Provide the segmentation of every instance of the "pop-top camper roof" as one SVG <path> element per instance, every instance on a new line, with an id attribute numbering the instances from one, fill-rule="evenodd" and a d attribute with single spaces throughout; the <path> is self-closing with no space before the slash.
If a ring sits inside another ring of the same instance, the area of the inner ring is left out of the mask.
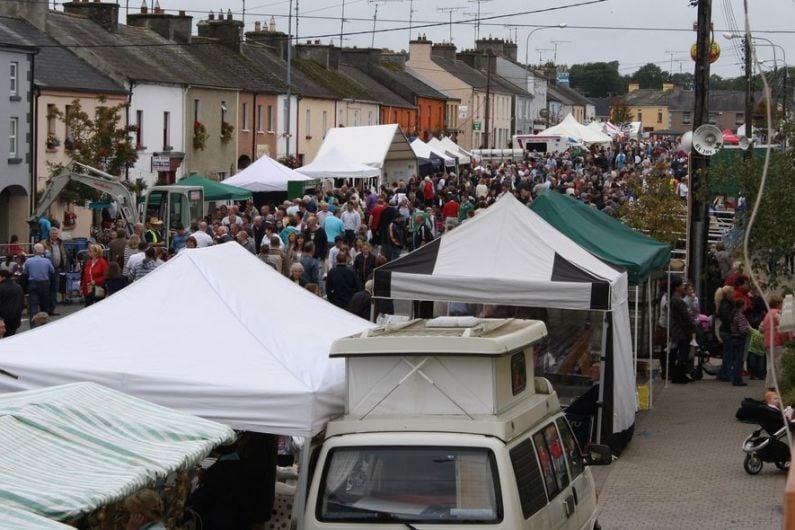
<path id="1" fill-rule="evenodd" d="M 346 419 L 351 421 L 383 419 L 399 417 L 414 424 L 430 417 L 468 419 L 500 416 L 535 394 L 537 383 L 533 371 L 533 346 L 547 336 L 545 323 L 532 320 L 445 317 L 431 320 L 414 320 L 376 328 L 334 342 L 331 348 L 332 357 L 346 357 Z"/>
<path id="2" fill-rule="evenodd" d="M 481 319 L 473 317 L 440 317 L 430 320 L 417 319 L 366 330 L 360 334 L 338 340 L 333 343 L 330 352 L 330 357 L 386 356 L 393 357 L 397 354 L 401 356 L 420 356 L 425 355 L 448 356 L 503 356 L 514 352 L 529 344 L 545 337 L 547 333 L 545 324 L 540 321 L 513 319 Z"/>

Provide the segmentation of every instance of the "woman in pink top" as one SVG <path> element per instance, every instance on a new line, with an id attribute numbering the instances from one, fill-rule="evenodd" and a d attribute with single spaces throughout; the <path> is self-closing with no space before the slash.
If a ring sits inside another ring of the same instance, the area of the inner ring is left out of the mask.
<path id="1" fill-rule="evenodd" d="M 770 368 L 775 367 L 776 376 L 780 378 L 782 369 L 782 358 L 786 343 L 792 339 L 791 333 L 783 333 L 779 331 L 780 311 L 782 304 L 782 297 L 776 294 L 771 294 L 768 301 L 770 309 L 760 326 L 760 330 L 764 336 L 764 346 L 767 351 L 773 346 L 773 358 L 767 363 Z M 766 379 L 766 387 L 772 391 L 774 387 L 773 370 L 768 369 Z"/>

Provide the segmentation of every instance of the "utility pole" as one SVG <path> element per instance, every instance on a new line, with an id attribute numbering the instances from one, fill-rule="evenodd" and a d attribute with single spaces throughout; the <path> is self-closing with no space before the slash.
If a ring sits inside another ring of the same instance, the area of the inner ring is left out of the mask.
<path id="1" fill-rule="evenodd" d="M 484 136 L 484 149 L 489 149 L 489 138 L 491 111 L 490 113 L 491 106 L 490 104 L 491 86 L 491 61 L 493 54 L 491 49 L 487 49 L 487 79 L 485 103 L 485 113 Z"/>
<path id="2" fill-rule="evenodd" d="M 453 13 L 465 9 L 462 7 L 447 7 L 443 8 L 437 8 L 437 12 L 444 12 L 448 13 L 449 17 L 449 42 L 453 42 L 452 26 L 453 28 L 452 19 Z"/>
<path id="3" fill-rule="evenodd" d="M 753 127 L 752 123 L 753 103 L 753 89 L 752 84 L 753 78 L 752 61 L 751 36 L 746 34 L 744 40 L 744 53 L 745 85 L 745 135 L 750 141 L 753 137 Z M 744 154 L 746 160 L 750 160 L 753 155 L 753 149 L 747 149 Z"/>
<path id="4" fill-rule="evenodd" d="M 694 282 L 699 296 L 706 296 L 705 290 L 704 265 L 707 248 L 706 231 L 708 220 L 708 203 L 705 199 L 708 181 L 709 158 L 699 154 L 693 150 L 690 154 L 691 165 L 690 176 L 690 194 L 688 218 L 690 222 L 688 229 L 688 271 L 690 279 Z M 693 130 L 708 122 L 709 113 L 708 104 L 710 65 L 709 58 L 712 25 L 711 20 L 712 0 L 699 0 L 697 11 L 697 53 L 695 65 L 695 101 L 693 117 Z"/>

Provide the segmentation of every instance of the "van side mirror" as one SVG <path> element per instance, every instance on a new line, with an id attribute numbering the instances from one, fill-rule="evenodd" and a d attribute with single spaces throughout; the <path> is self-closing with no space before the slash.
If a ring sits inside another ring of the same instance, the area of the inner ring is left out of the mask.
<path id="1" fill-rule="evenodd" d="M 606 445 L 594 444 L 589 445 L 589 454 L 585 456 L 586 464 L 591 466 L 600 465 L 608 465 L 612 463 L 612 451 L 610 447 Z"/>

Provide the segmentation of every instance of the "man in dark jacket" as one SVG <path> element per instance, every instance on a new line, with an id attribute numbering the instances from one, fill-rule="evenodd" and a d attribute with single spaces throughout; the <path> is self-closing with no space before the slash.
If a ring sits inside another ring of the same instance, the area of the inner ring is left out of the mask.
<path id="1" fill-rule="evenodd" d="M 356 274 L 351 268 L 347 266 L 347 255 L 340 253 L 337 257 L 337 265 L 329 271 L 326 280 L 326 291 L 329 302 L 343 309 L 347 309 L 351 299 L 356 292 L 362 289 L 362 285 Z"/>
<path id="2" fill-rule="evenodd" d="M 694 381 L 688 377 L 688 367 L 690 343 L 695 331 L 695 326 L 683 298 L 685 287 L 681 278 L 675 277 L 671 281 L 672 296 L 670 303 L 670 320 L 671 324 L 670 335 L 671 343 L 675 345 L 675 364 L 671 381 L 675 383 L 684 383 Z"/>
<path id="3" fill-rule="evenodd" d="M 5 337 L 14 335 L 21 324 L 21 319 L 24 303 L 24 293 L 22 288 L 17 282 L 12 279 L 11 274 L 8 270 L 0 270 L 0 317 L 5 321 L 6 329 Z"/>

